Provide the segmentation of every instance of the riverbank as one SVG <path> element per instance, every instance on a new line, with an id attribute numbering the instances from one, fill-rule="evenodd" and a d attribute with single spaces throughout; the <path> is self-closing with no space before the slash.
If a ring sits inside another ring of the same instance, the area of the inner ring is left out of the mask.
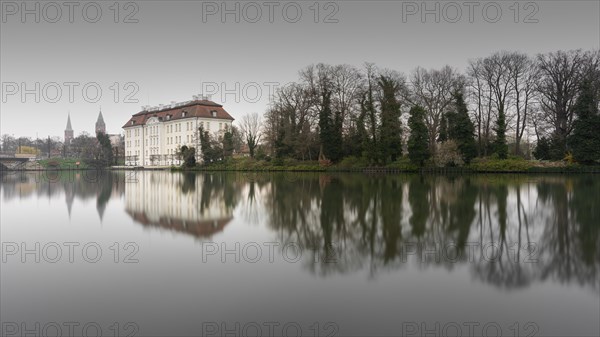
<path id="1" fill-rule="evenodd" d="M 299 161 L 291 159 L 279 160 L 257 160 L 249 158 L 234 158 L 223 162 L 201 165 L 191 168 L 185 168 L 173 166 L 142 167 L 126 166 L 121 165 L 103 168 L 109 170 L 166 170 L 180 172 L 216 172 L 220 171 L 243 172 L 349 172 L 372 173 L 457 173 L 461 174 L 486 173 L 554 173 L 563 174 L 586 173 L 600 173 L 600 166 L 587 166 L 562 162 L 554 162 L 530 160 L 514 158 L 504 160 L 494 159 L 477 159 L 468 165 L 461 167 L 436 167 L 432 166 L 418 167 L 405 158 L 384 166 L 372 166 L 354 158 L 348 158 L 337 164 L 326 166 L 321 165 L 316 161 Z M 98 167 L 87 165 L 82 161 L 74 159 L 49 159 L 29 163 L 23 168 L 9 171 L 36 171 L 57 170 L 61 171 L 74 170 L 97 170 Z"/>
<path id="2" fill-rule="evenodd" d="M 468 165 L 461 167 L 418 167 L 405 158 L 384 166 L 371 166 L 356 159 L 345 160 L 337 164 L 324 167 L 315 161 L 278 160 L 256 160 L 249 158 L 228 159 L 223 162 L 201 165 L 191 168 L 171 167 L 172 171 L 239 171 L 262 172 L 352 172 L 375 173 L 600 173 L 600 166 L 587 166 L 576 164 L 570 164 L 562 162 L 549 162 L 514 158 L 502 160 L 496 159 L 477 159 Z"/>

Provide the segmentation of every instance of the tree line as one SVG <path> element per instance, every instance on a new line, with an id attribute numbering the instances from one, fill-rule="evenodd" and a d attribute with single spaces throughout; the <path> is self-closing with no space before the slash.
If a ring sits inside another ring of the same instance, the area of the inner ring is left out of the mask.
<path id="1" fill-rule="evenodd" d="M 39 159 L 60 157 L 65 158 L 74 158 L 84 160 L 87 164 L 99 167 L 114 165 L 123 160 L 124 154 L 124 144 L 120 144 L 113 148 L 109 136 L 103 133 L 96 134 L 95 137 L 84 131 L 74 138 L 68 143 L 66 143 L 56 136 L 52 137 L 32 139 L 28 137 L 15 137 L 11 135 L 5 134 L 0 137 L 0 153 L 7 155 L 13 155 L 16 153 L 28 153 L 37 154 Z"/>
<path id="2" fill-rule="evenodd" d="M 423 166 L 432 163 L 439 166 L 467 164 L 476 157 L 494 157 L 505 159 L 512 155 L 530 158 L 530 141 L 537 144 L 533 153 L 536 159 L 559 160 L 570 157 L 579 162 L 592 163 L 600 160 L 600 134 L 593 131 L 600 128 L 599 104 L 600 100 L 600 51 L 569 50 L 553 52 L 531 56 L 518 52 L 500 51 L 486 57 L 470 60 L 465 73 L 446 65 L 439 69 L 416 68 L 408 76 L 395 70 L 380 68 L 369 62 L 360 69 L 349 65 L 313 64 L 299 71 L 299 79 L 280 88 L 272 98 L 271 104 L 262 118 L 256 114 L 245 116 L 240 123 L 241 137 L 253 156 L 268 156 L 304 160 L 318 160 L 322 163 L 336 163 L 348 157 L 360 158 L 372 165 L 385 165 L 407 155 L 413 163 Z"/>

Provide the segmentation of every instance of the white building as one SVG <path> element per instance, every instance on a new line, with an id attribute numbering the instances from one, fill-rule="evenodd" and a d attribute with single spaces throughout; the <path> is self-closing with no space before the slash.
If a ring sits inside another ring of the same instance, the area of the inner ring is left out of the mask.
<path id="1" fill-rule="evenodd" d="M 218 135 L 223 133 L 230 128 L 234 119 L 218 104 L 194 95 L 194 100 L 180 103 L 172 102 L 168 105 L 161 105 L 157 107 L 144 106 L 142 111 L 133 115 L 123 127 L 125 131 L 125 164 L 136 166 L 157 166 L 178 165 L 182 163 L 177 155 L 178 151 L 183 145 L 196 147 L 197 161 L 201 160 L 201 154 L 198 136 L 198 130 L 201 126 L 205 131 Z"/>

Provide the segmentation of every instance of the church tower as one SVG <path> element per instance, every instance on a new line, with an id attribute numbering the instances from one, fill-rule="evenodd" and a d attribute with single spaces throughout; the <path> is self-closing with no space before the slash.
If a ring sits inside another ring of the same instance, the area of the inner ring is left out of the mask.
<path id="1" fill-rule="evenodd" d="M 64 132 L 64 140 L 65 144 L 70 144 L 74 137 L 74 132 L 71 125 L 70 114 L 69 112 L 67 124 L 66 128 Z"/>
<path id="2" fill-rule="evenodd" d="M 96 134 L 101 133 L 106 134 L 106 128 L 102 113 L 100 107 L 100 112 L 96 123 L 95 126 L 95 130 Z"/>

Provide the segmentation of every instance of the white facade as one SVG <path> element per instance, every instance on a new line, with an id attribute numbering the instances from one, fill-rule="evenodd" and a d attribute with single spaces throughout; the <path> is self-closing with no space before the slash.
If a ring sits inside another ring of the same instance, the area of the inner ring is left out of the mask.
<path id="1" fill-rule="evenodd" d="M 215 135 L 221 135 L 232 126 L 232 120 L 215 118 L 191 117 L 183 118 L 172 120 L 161 120 L 157 117 L 152 117 L 143 125 L 128 125 L 125 129 L 125 152 L 126 160 L 125 164 L 131 166 L 156 166 L 179 165 L 182 163 L 177 157 L 177 152 L 183 145 L 196 147 L 197 161 L 201 152 L 198 137 L 198 129 L 202 126 L 204 130 Z"/>

